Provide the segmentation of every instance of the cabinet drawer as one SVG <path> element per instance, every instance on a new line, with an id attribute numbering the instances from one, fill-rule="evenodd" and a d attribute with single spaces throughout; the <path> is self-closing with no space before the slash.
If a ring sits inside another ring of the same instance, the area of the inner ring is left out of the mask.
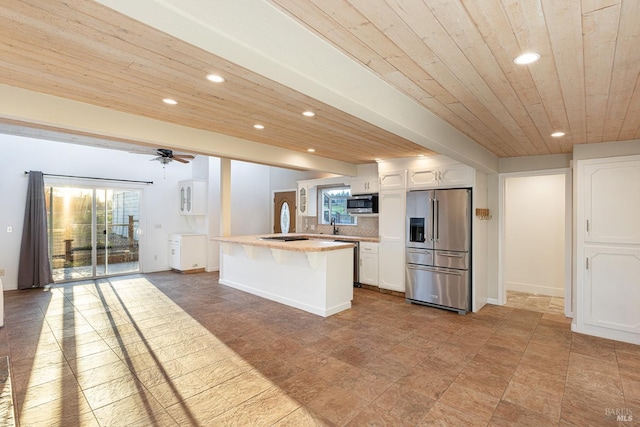
<path id="1" fill-rule="evenodd" d="M 360 242 L 359 247 L 361 252 L 366 253 L 378 253 L 378 243 L 368 242 Z"/>

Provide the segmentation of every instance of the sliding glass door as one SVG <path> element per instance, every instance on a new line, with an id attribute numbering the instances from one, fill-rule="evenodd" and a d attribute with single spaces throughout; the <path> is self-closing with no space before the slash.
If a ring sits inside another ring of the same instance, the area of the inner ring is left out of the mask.
<path id="1" fill-rule="evenodd" d="M 55 282 L 95 278 L 109 275 L 133 273 L 140 271 L 139 258 L 139 228 L 141 195 L 139 190 L 108 188 L 87 188 L 60 186 L 46 186 L 46 198 L 48 218 L 49 248 L 53 276 Z"/>

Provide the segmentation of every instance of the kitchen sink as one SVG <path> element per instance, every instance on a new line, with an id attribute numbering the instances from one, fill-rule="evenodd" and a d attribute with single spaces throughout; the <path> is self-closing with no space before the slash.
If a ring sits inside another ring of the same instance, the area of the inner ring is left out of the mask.
<path id="1" fill-rule="evenodd" d="M 261 240 L 272 240 L 283 241 L 287 242 L 290 241 L 294 241 L 309 240 L 309 238 L 300 236 L 268 236 L 266 237 L 260 237 Z"/>

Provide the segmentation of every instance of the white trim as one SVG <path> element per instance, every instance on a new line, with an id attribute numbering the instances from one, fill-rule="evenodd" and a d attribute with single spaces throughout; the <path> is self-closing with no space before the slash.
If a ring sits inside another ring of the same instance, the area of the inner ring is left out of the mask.
<path id="1" fill-rule="evenodd" d="M 505 256 L 504 252 L 505 244 L 506 182 L 508 178 L 541 176 L 554 175 L 565 175 L 565 265 L 564 290 L 565 306 L 564 308 L 565 316 L 569 317 L 573 316 L 572 309 L 572 237 L 573 212 L 572 205 L 573 195 L 572 186 L 572 172 L 571 168 L 562 168 L 556 169 L 508 173 L 499 174 L 499 198 L 498 202 L 499 210 L 498 221 L 499 225 L 498 248 L 498 286 L 497 305 L 504 305 L 506 302 L 506 289 L 504 277 Z"/>
<path id="2" fill-rule="evenodd" d="M 566 287 L 560 288 L 553 287 L 549 287 L 526 283 L 510 282 L 505 282 L 505 288 L 516 291 L 543 295 L 557 297 L 565 297 Z"/>
<path id="3" fill-rule="evenodd" d="M 487 304 L 497 305 L 501 305 L 501 306 L 505 305 L 504 303 L 500 303 L 498 299 L 492 298 L 487 298 L 486 303 L 487 301 Z"/>

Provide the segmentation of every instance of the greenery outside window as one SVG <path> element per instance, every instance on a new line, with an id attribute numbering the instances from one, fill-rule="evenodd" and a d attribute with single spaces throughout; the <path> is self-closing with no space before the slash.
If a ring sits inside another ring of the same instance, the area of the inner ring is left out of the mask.
<path id="1" fill-rule="evenodd" d="M 331 187 L 319 188 L 319 200 L 321 208 L 319 212 L 319 224 L 330 224 L 333 219 L 336 225 L 357 225 L 357 217 L 347 214 L 346 210 L 347 204 L 347 200 L 350 196 L 350 187 L 346 186 L 341 186 L 337 187 Z"/>

